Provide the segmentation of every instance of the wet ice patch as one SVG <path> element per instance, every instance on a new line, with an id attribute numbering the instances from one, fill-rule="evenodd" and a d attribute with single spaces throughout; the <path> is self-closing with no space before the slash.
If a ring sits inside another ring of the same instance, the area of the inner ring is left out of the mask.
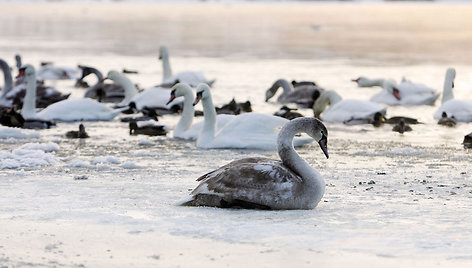
<path id="1" fill-rule="evenodd" d="M 139 145 L 151 145 L 152 143 L 149 139 L 145 138 L 144 138 L 139 141 Z"/>
<path id="2" fill-rule="evenodd" d="M 79 168 L 92 168 L 93 166 L 83 161 L 78 159 L 74 159 L 73 161 L 66 166 L 72 167 Z"/>
<path id="3" fill-rule="evenodd" d="M 122 164 L 121 163 L 121 167 L 125 169 L 133 169 L 142 168 L 133 162 L 126 162 Z"/>
<path id="4" fill-rule="evenodd" d="M 34 138 L 38 138 L 40 137 L 39 133 L 33 130 L 22 129 L 18 128 L 14 128 L 2 126 L 0 126 L 0 139 L 5 139 L 9 138 L 20 139 Z"/>
<path id="5" fill-rule="evenodd" d="M 32 167 L 47 166 L 55 164 L 60 161 L 50 152 L 59 150 L 57 144 L 51 143 L 46 144 L 34 143 L 29 143 L 24 145 L 23 145 L 18 148 L 13 150 L 11 153 L 7 151 L 0 151 L 0 169 L 14 169 L 28 167 Z"/>
<path id="6" fill-rule="evenodd" d="M 391 154 L 396 155 L 416 155 L 421 153 L 421 151 L 416 150 L 410 147 L 405 147 L 401 148 L 394 148 L 391 152 Z"/>

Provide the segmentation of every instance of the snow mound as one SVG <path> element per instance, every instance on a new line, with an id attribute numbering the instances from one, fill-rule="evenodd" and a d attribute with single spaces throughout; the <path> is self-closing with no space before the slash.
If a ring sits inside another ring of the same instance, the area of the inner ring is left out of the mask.
<path id="1" fill-rule="evenodd" d="M 119 159 L 113 156 L 105 156 L 101 157 L 97 157 L 91 160 L 91 163 L 96 165 L 97 164 L 120 164 L 120 163 Z"/>
<path id="2" fill-rule="evenodd" d="M 14 128 L 2 126 L 0 126 L 0 139 L 14 138 L 17 139 L 38 138 L 40 137 L 39 133 L 33 130 L 22 129 L 18 128 Z"/>
<path id="3" fill-rule="evenodd" d="M 55 164 L 59 162 L 59 161 L 54 155 L 48 152 L 58 150 L 57 144 L 52 143 L 44 144 L 32 143 L 28 143 L 18 148 L 13 150 L 11 153 L 6 151 L 0 151 L 0 169 L 14 169 L 28 167 L 34 167 L 47 166 Z"/>
<path id="4" fill-rule="evenodd" d="M 59 150 L 59 146 L 55 143 L 51 142 L 47 143 L 27 143 L 21 146 L 19 149 L 36 150 L 40 150 L 46 152 L 50 152 L 57 151 Z"/>

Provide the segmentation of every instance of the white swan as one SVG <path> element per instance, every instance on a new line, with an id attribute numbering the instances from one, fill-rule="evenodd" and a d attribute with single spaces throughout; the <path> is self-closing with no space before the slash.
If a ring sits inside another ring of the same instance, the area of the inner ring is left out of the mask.
<path id="1" fill-rule="evenodd" d="M 327 122 L 344 122 L 353 119 L 362 119 L 373 118 L 376 113 L 379 112 L 384 116 L 386 112 L 386 109 L 375 103 L 369 101 L 352 99 L 342 100 L 342 97 L 334 91 L 326 91 L 317 99 L 313 107 L 315 117 Z M 329 105 L 330 105 L 328 109 L 325 108 Z"/>
<path id="2" fill-rule="evenodd" d="M 183 83 L 179 83 L 172 88 L 169 99 L 167 103 L 168 104 L 172 102 L 177 98 L 182 97 L 184 98 L 182 115 L 173 132 L 173 137 L 175 138 L 191 140 L 196 140 L 201 132 L 202 127 L 204 122 L 197 123 L 192 126 L 193 121 L 194 117 L 194 108 L 193 104 L 194 100 L 194 96 L 192 90 L 188 85 Z M 217 129 L 221 129 L 224 125 L 234 118 L 234 115 L 221 114 L 217 116 Z"/>
<path id="3" fill-rule="evenodd" d="M 370 79 L 366 77 L 362 76 L 355 79 L 351 79 L 352 82 L 356 82 L 359 88 L 360 87 L 372 87 L 377 86 L 381 87 L 383 84 L 385 80 L 386 79 Z"/>
<path id="4" fill-rule="evenodd" d="M 454 81 L 456 74 L 455 68 L 450 68 L 446 70 L 446 74 L 443 91 L 442 104 L 437 110 L 434 115 L 434 119 L 439 120 L 442 116 L 443 112 L 447 113 L 447 117 L 453 117 L 459 122 L 472 122 L 472 101 L 467 101 L 454 99 L 452 90 L 454 87 Z"/>
<path id="5" fill-rule="evenodd" d="M 75 68 L 56 66 L 55 66 L 51 63 L 46 63 L 39 68 L 38 73 L 38 78 L 42 79 L 43 80 L 58 80 L 77 79 L 78 77 L 79 70 Z"/>
<path id="6" fill-rule="evenodd" d="M 209 86 L 205 84 L 200 84 L 197 89 L 197 96 L 194 103 L 195 104 L 202 100 L 204 115 L 204 122 L 202 130 L 196 142 L 198 148 L 228 148 L 272 150 L 276 149 L 277 132 L 288 120 L 277 116 L 254 113 L 246 113 L 236 116 L 221 129 L 216 131 L 216 114 L 211 95 Z M 295 138 L 294 143 L 296 147 L 313 141 L 309 138 Z"/>
<path id="7" fill-rule="evenodd" d="M 320 94 L 324 92 L 324 89 L 321 88 L 312 84 L 303 84 L 294 88 L 293 86 L 289 84 L 287 80 L 283 79 L 278 79 L 280 80 L 275 81 L 273 85 L 266 91 L 265 96 L 265 100 L 266 102 L 274 96 L 280 87 L 282 87 L 283 91 L 281 95 L 277 98 L 277 102 L 282 103 L 296 103 L 303 107 L 307 108 L 312 107 L 313 103 L 317 98 Z"/>
<path id="8" fill-rule="evenodd" d="M 438 99 L 440 94 L 434 89 L 430 88 L 423 84 L 417 83 L 413 83 L 403 78 L 401 83 L 397 84 L 393 79 L 369 79 L 365 77 L 359 77 L 359 78 L 351 80 L 357 83 L 359 87 L 365 87 L 380 86 L 384 89 L 372 96 L 370 100 L 374 102 L 390 105 L 434 105 L 435 101 Z"/>
<path id="9" fill-rule="evenodd" d="M 159 50 L 159 59 L 162 60 L 163 66 L 163 84 L 172 86 L 177 83 L 180 82 L 189 84 L 191 87 L 195 87 L 201 83 L 205 83 L 211 86 L 216 80 L 208 80 L 201 72 L 197 71 L 182 71 L 174 75 L 172 73 L 169 60 L 169 55 L 168 50 L 166 46 L 161 46 Z"/>
<path id="10" fill-rule="evenodd" d="M 181 204 L 185 206 L 209 206 L 227 208 L 237 207 L 242 208 L 271 209 L 313 209 L 319 203 L 325 192 L 325 182 L 320 174 L 301 158 L 294 149 L 292 143 L 294 135 L 300 132 L 305 132 L 316 140 L 328 159 L 327 140 L 328 132 L 325 126 L 315 118 L 298 118 L 286 123 L 278 135 L 277 146 L 279 156 L 282 161 L 256 157 L 237 160 L 204 175 L 196 180 L 201 182 L 192 192 L 190 198 Z"/>
<path id="11" fill-rule="evenodd" d="M 135 95 L 130 101 L 135 103 L 138 110 L 142 110 L 145 107 L 153 109 L 159 109 L 163 113 L 172 113 L 176 112 L 181 109 L 183 102 L 183 98 L 177 98 L 173 103 L 168 103 L 169 96 L 170 90 L 166 88 L 161 87 L 157 87 L 149 88 L 142 91 Z"/>
<path id="12" fill-rule="evenodd" d="M 124 75 L 114 70 L 110 70 L 107 75 L 108 76 L 104 79 L 109 79 L 113 81 L 124 89 L 124 97 L 120 103 L 118 103 L 118 106 L 127 106 L 131 101 L 137 93 L 137 90 L 134 84 Z"/>
<path id="13" fill-rule="evenodd" d="M 36 76 L 34 67 L 31 65 L 26 65 L 23 72 L 27 80 L 27 89 L 22 110 L 21 113 L 25 119 L 55 120 L 62 121 L 78 121 L 82 120 L 87 121 L 107 121 L 111 120 L 123 110 L 129 107 L 114 110 L 89 98 L 82 99 L 64 100 L 51 105 L 36 114 L 35 108 L 36 90 Z"/>

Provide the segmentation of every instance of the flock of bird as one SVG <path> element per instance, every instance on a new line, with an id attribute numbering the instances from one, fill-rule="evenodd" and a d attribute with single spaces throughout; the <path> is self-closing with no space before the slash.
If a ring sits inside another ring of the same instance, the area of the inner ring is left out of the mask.
<path id="1" fill-rule="evenodd" d="M 285 105 L 273 115 L 252 112 L 250 101 L 238 103 L 234 99 L 221 107 L 215 107 L 210 88 L 216 80 L 209 80 L 200 72 L 186 71 L 173 74 L 170 66 L 168 48 L 161 47 L 159 52 L 163 67 L 163 79 L 160 85 L 141 91 L 125 75 L 134 71 L 109 71 L 105 77 L 97 68 L 79 65 L 80 77 L 76 69 L 57 67 L 51 63 L 43 63 L 38 71 L 30 64 L 22 65 L 20 56 L 16 56 L 18 74 L 13 82 L 10 66 L 0 58 L 0 64 L 5 80 L 0 96 L 0 124 L 10 127 L 33 128 L 49 128 L 61 121 L 110 121 L 122 113 L 134 115 L 120 118 L 122 122 L 129 123 L 129 135 L 166 135 L 169 128 L 158 123 L 158 116 L 174 113 L 181 113 L 180 119 L 173 129 L 173 138 L 195 140 L 197 148 L 229 148 L 278 150 L 281 161 L 265 158 L 247 158 L 234 161 L 197 179 L 201 182 L 181 205 L 273 209 L 310 209 L 316 206 L 324 194 L 325 183 L 320 174 L 306 163 L 296 152 L 293 147 L 316 141 L 328 159 L 327 143 L 328 131 L 322 122 L 337 122 L 347 124 L 371 124 L 378 126 L 385 124 L 394 124 L 392 130 L 401 133 L 413 130 L 409 125 L 419 123 L 417 119 L 405 117 L 385 118 L 387 107 L 379 105 L 433 105 L 441 94 L 423 84 L 413 83 L 404 79 L 399 83 L 389 79 L 370 79 L 363 77 L 351 80 L 361 87 L 379 86 L 382 90 L 369 100 L 343 99 L 336 91 L 322 89 L 315 82 L 278 80 L 265 92 L 265 102 L 269 101 L 281 87 L 283 91 L 277 98 L 277 102 Z M 433 115 L 440 125 L 453 127 L 459 122 L 472 122 L 472 102 L 454 99 L 453 92 L 456 71 L 450 67 L 446 72 L 441 105 Z M 86 88 L 84 98 L 74 99 L 46 85 L 45 80 L 56 80 L 61 79 L 76 79 L 76 87 Z M 78 131 L 69 131 L 64 135 L 68 138 L 88 138 L 84 125 L 80 123 Z M 314 117 L 305 117 L 286 105 L 313 109 Z M 193 108 L 198 102 L 202 102 L 204 121 L 193 124 L 194 117 L 203 114 Z M 463 143 L 465 147 L 472 147 L 472 133 L 465 136 Z M 95 75 L 98 81 L 91 86 L 83 79 L 90 75 Z M 307 133 L 310 137 L 297 136 L 300 132 Z"/>

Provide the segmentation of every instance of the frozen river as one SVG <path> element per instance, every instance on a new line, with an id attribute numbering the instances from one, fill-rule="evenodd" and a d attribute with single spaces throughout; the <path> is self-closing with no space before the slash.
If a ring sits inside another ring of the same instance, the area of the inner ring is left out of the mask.
<path id="1" fill-rule="evenodd" d="M 197 150 L 194 142 L 175 140 L 170 137 L 128 136 L 128 125 L 119 121 L 83 123 L 91 138 L 81 141 L 65 139 L 65 132 L 77 128 L 78 123 L 58 123 L 57 128 L 29 132 L 26 138 L 0 138 L 0 266 L 131 267 L 240 267 L 244 265 L 261 267 L 342 266 L 428 267 L 443 266 L 468 267 L 472 264 L 471 154 L 461 144 L 464 135 L 472 131 L 472 124 L 459 123 L 454 129 L 438 126 L 432 116 L 440 101 L 435 106 L 388 107 L 387 116 L 403 115 L 417 118 L 425 124 L 412 126 L 414 131 L 403 135 L 391 131 L 390 125 L 377 128 L 369 125 L 355 126 L 327 123 L 330 158 L 326 159 L 315 143 L 298 149 L 299 154 L 322 174 L 327 184 L 325 195 L 316 209 L 305 211 L 262 211 L 180 207 L 175 205 L 197 185 L 195 178 L 233 160 L 249 156 L 277 157 L 276 152 L 251 150 Z M 466 14 L 470 5 L 410 5 L 411 12 L 399 19 L 403 5 L 277 4 L 134 5 L 130 4 L 49 4 L 35 5 L 0 4 L 0 57 L 13 64 L 13 54 L 21 52 L 24 62 L 37 65 L 42 59 L 66 66 L 86 64 L 104 70 L 129 68 L 140 72 L 128 77 L 143 89 L 160 83 L 163 69 L 157 58 L 157 47 L 162 44 L 169 45 L 173 70 L 201 70 L 209 78 L 217 79 L 212 91 L 215 104 L 224 104 L 234 97 L 239 101 L 250 100 L 255 112 L 271 114 L 279 109 L 279 103 L 264 103 L 264 92 L 277 78 L 313 80 L 326 89 L 336 90 L 344 98 L 369 99 L 379 88 L 360 89 L 349 80 L 360 76 L 400 79 L 404 76 L 442 91 L 446 67 L 456 67 L 455 98 L 471 100 L 472 69 L 466 34 L 472 21 Z M 73 87 L 73 81 L 59 81 L 55 86 L 75 98 L 82 97 L 84 91 Z M 180 116 L 163 116 L 159 121 L 173 128 Z M 445 16 L 439 25 L 431 14 L 441 11 Z M 394 32 L 405 38 L 417 36 L 418 40 L 403 39 L 395 44 Z M 120 17 L 128 11 L 136 15 L 136 19 Z M 314 17 L 296 16 L 311 12 L 320 14 Z M 202 11 L 212 15 L 204 22 Z M 215 16 L 224 22 L 215 25 Z M 313 111 L 301 110 L 308 117 Z M 350 33 L 357 28 L 359 36 Z"/>

